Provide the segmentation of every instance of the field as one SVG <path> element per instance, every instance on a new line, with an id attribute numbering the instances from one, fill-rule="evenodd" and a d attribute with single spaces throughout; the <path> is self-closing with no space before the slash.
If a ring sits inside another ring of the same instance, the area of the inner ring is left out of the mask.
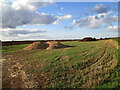
<path id="1" fill-rule="evenodd" d="M 6 88 L 10 87 L 11 88 L 116 88 L 120 87 L 120 82 L 119 84 L 120 78 L 119 79 L 120 63 L 120 50 L 118 50 L 118 46 L 117 44 L 118 40 L 113 40 L 109 39 L 111 40 L 105 40 L 86 42 L 71 41 L 61 42 L 61 43 L 65 45 L 72 46 L 70 47 L 63 48 L 59 49 L 43 50 L 31 50 L 25 51 L 21 49 L 23 48 L 29 45 L 29 44 L 20 45 L 4 46 L 2 47 L 3 57 L 3 87 Z"/>

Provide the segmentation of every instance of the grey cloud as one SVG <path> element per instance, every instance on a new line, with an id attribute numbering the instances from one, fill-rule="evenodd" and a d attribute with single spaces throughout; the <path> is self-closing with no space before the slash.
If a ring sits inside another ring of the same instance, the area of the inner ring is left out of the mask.
<path id="1" fill-rule="evenodd" d="M 109 15 L 112 13 L 110 12 L 106 13 L 100 14 L 97 15 L 89 16 L 85 18 L 81 18 L 73 21 L 73 23 L 75 26 L 79 26 L 80 28 L 84 28 L 95 29 L 99 28 L 105 25 L 110 26 L 108 25 L 112 25 L 112 23 L 117 22 L 118 22 L 118 16 L 113 16 Z"/>
<path id="2" fill-rule="evenodd" d="M 2 30 L 2 35 L 5 36 L 18 36 L 20 34 L 24 35 L 31 34 L 40 33 L 38 34 L 43 33 L 47 31 L 39 30 L 21 30 L 17 29 L 13 30 L 12 29 L 8 30 L 4 30 L 6 29 Z"/>
<path id="3" fill-rule="evenodd" d="M 45 14 L 47 15 L 43 15 L 41 14 L 40 16 L 40 14 L 33 17 L 36 17 L 32 19 L 30 23 L 31 24 L 53 24 L 58 18 L 57 17 L 52 15 L 49 15 Z"/>
<path id="4" fill-rule="evenodd" d="M 79 26 L 81 28 L 85 28 L 96 29 L 100 27 L 100 23 L 95 23 L 97 22 L 93 19 L 87 18 L 80 18 L 82 19 L 76 20 L 74 21 L 74 25 L 77 26 Z M 94 21 L 93 22 L 93 20 L 94 20 Z"/>
<path id="5" fill-rule="evenodd" d="M 105 5 L 101 4 L 97 4 L 99 5 L 96 5 L 93 9 L 94 12 L 99 13 L 104 13 L 108 11 L 109 9 L 109 7 Z"/>
<path id="6" fill-rule="evenodd" d="M 2 14 L 2 28 L 16 28 L 17 26 L 28 25 L 33 25 L 38 24 L 40 25 L 53 24 L 57 21 L 57 22 L 59 21 L 63 21 L 67 19 L 71 19 L 67 17 L 69 15 L 61 16 L 57 16 L 46 14 L 44 14 L 36 12 L 36 9 L 40 8 L 39 7 L 48 5 L 50 3 L 46 2 L 42 3 L 42 2 L 33 3 L 33 2 L 25 4 L 25 6 L 23 3 L 19 2 L 20 3 L 13 3 L 12 7 L 11 5 L 3 4 L 3 8 L 4 8 L 1 13 L 0 16 L 0 18 Z M 66 19 L 61 19 L 61 18 L 65 18 Z"/>
<path id="7" fill-rule="evenodd" d="M 118 30 L 120 27 L 120 26 L 109 26 L 108 25 L 107 30 L 115 32 L 118 32 Z"/>
<path id="8" fill-rule="evenodd" d="M 97 16 L 95 16 L 95 19 L 99 19 L 99 17 Z"/>
<path id="9" fill-rule="evenodd" d="M 96 14 L 95 19 L 100 19 L 106 17 L 104 15 L 100 15 L 99 18 Z"/>
<path id="10" fill-rule="evenodd" d="M 2 7 L 4 8 L 4 9 L 2 13 L 2 21 L 3 25 L 2 23 L 3 28 L 16 28 L 16 26 L 19 26 L 33 24 L 51 24 L 58 19 L 54 17 L 56 16 L 48 15 L 43 15 L 39 14 L 27 9 L 21 9 L 17 10 L 7 5 L 6 5 Z"/>
<path id="11" fill-rule="evenodd" d="M 32 2 L 28 0 L 15 0 L 14 2 L 13 0 L 12 6 L 13 8 L 18 9 L 24 9 L 25 8 L 31 10 L 36 10 L 40 8 L 41 7 L 46 6 L 53 3 L 53 0 L 41 0 L 41 2 Z M 42 1 L 43 1 L 43 2 L 42 3 Z"/>
<path id="12" fill-rule="evenodd" d="M 1 37 L 2 35 L 2 40 L 25 40 L 30 39 L 28 40 L 32 39 L 30 40 L 34 39 L 32 40 L 36 39 L 40 39 L 45 38 L 45 37 L 44 33 L 48 31 L 44 30 L 36 29 L 29 30 L 25 29 L 12 29 L 8 28 L 10 29 L 1 29 L 2 33 Z"/>
<path id="13" fill-rule="evenodd" d="M 68 26 L 64 26 L 64 28 L 72 30 L 74 29 L 74 26 L 72 25 Z"/>

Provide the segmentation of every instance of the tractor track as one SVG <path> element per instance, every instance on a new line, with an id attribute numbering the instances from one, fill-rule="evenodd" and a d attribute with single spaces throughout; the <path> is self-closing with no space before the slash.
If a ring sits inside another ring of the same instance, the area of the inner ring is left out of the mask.
<path id="1" fill-rule="evenodd" d="M 117 60 L 113 58 L 112 53 L 113 52 L 106 52 L 107 49 L 110 49 L 110 47 L 108 47 L 110 43 L 109 41 L 106 41 L 106 45 L 105 48 L 106 46 L 105 53 L 100 57 L 102 58 L 100 58 L 93 64 L 89 67 L 88 66 L 88 70 L 84 70 L 85 72 L 81 74 L 83 77 L 84 78 L 80 78 L 84 81 L 81 86 L 83 89 L 84 87 L 87 88 L 91 88 L 102 82 L 109 76 L 108 72 L 117 65 Z M 107 60 L 105 63 L 104 60 Z"/>

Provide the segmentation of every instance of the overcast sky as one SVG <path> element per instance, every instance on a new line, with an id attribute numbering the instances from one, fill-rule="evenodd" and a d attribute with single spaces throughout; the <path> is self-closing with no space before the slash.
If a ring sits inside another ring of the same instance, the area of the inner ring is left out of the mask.
<path id="1" fill-rule="evenodd" d="M 2 12 L 0 9 L 0 18 L 2 15 L 2 29 L 1 27 L 2 34 L 0 34 L 2 36 L 2 40 L 34 40 L 53 39 L 76 39 L 86 37 L 104 38 L 105 37 L 117 37 L 118 35 L 118 3 L 112 2 L 63 2 L 54 2 L 51 0 L 46 0 L 50 2 L 28 2 L 28 0 L 17 0 L 13 2 L 4 2 L 0 8 L 3 7 Z"/>

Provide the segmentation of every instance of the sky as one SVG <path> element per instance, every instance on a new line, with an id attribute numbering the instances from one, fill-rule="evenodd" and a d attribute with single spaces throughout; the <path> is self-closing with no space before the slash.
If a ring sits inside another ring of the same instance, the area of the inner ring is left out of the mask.
<path id="1" fill-rule="evenodd" d="M 42 40 L 61 39 L 81 39 L 85 37 L 105 38 L 106 37 L 117 37 L 118 35 L 118 3 L 114 2 L 54 2 L 51 0 L 46 1 L 48 2 L 28 2 L 28 0 L 22 0 L 24 1 L 17 0 L 13 2 L 3 2 L 1 6 L 0 4 L 0 9 L 2 6 L 2 10 L 0 10 L 0 17 L 2 17 L 2 27 L 1 29 L 2 33 L 0 34 L 1 38 L 2 41 L 19 40 Z"/>

